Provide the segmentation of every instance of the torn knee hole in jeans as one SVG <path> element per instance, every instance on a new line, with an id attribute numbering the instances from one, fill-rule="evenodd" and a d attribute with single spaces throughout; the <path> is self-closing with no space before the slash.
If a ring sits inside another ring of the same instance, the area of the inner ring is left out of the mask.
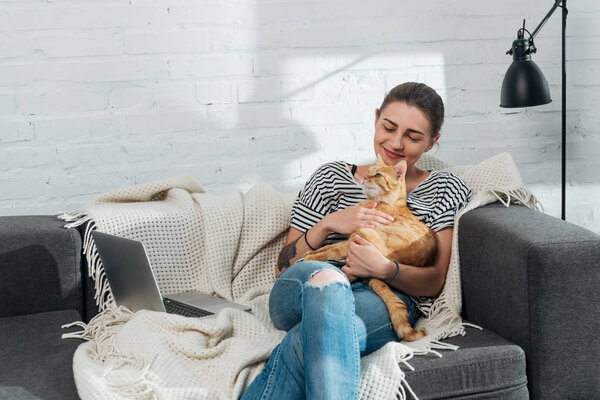
<path id="1" fill-rule="evenodd" d="M 315 271 L 310 277 L 306 284 L 307 286 L 314 287 L 322 289 L 329 286 L 336 284 L 344 286 L 349 286 L 349 284 L 340 273 L 330 269 L 325 269 L 323 270 Z"/>

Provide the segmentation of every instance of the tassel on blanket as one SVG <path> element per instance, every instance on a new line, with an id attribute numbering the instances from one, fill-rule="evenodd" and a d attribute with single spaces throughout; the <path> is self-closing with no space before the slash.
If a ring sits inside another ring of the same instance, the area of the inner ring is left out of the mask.
<path id="1" fill-rule="evenodd" d="M 405 400 L 409 398 L 406 394 L 410 394 L 412 399 L 418 400 L 418 398 L 406 380 L 405 372 L 401 369 L 401 364 L 412 371 L 416 370 L 408 363 L 415 355 L 433 354 L 440 357 L 442 356 L 434 350 L 422 349 L 414 349 L 397 342 L 390 342 L 378 351 L 366 356 L 361 359 L 361 378 L 359 390 L 359 399 L 370 399 L 389 398 L 385 395 L 395 393 L 394 399 Z"/>
<path id="2" fill-rule="evenodd" d="M 61 338 L 77 338 L 88 340 L 86 351 L 88 357 L 105 365 L 102 375 L 106 380 L 106 384 L 110 389 L 112 393 L 117 393 L 127 399 L 139 399 L 154 398 L 153 376 L 150 370 L 154 360 L 147 364 L 143 358 L 132 353 L 124 352 L 115 345 L 113 338 L 118 331 L 116 327 L 123 324 L 131 319 L 133 312 L 124 307 L 109 307 L 92 319 L 87 325 L 80 321 L 64 325 L 62 327 L 80 326 L 82 331 L 64 334 Z"/>
<path id="3" fill-rule="evenodd" d="M 521 186 L 511 190 L 499 188 L 489 188 L 489 192 L 495 196 L 498 201 L 499 201 L 507 207 L 513 202 L 528 207 L 537 211 L 544 212 L 542 203 L 524 186 Z"/>
<path id="4" fill-rule="evenodd" d="M 67 212 L 60 214 L 56 215 L 58 219 L 71 223 L 65 224 L 64 228 L 74 228 L 79 226 L 87 222 L 92 220 L 91 216 L 84 212 L 79 211 Z"/>
<path id="5" fill-rule="evenodd" d="M 86 340 L 97 339 L 105 340 L 110 336 L 109 327 L 122 324 L 129 320 L 134 313 L 125 307 L 121 306 L 122 307 L 111 307 L 98 314 L 86 324 L 82 321 L 78 321 L 60 326 L 63 328 L 68 328 L 74 326 L 78 326 L 82 328 L 82 331 L 67 333 L 62 335 L 62 338 L 77 338 Z"/>
<path id="6" fill-rule="evenodd" d="M 83 237 L 83 254 L 85 255 L 88 268 L 88 276 L 94 281 L 94 297 L 95 303 L 98 307 L 99 311 L 103 311 L 115 303 L 107 281 L 95 243 L 91 234 L 92 231 L 97 229 L 96 223 L 92 217 L 85 212 L 77 211 L 73 212 L 58 214 L 57 218 L 71 223 L 65 224 L 64 228 L 74 228 L 87 223 Z"/>

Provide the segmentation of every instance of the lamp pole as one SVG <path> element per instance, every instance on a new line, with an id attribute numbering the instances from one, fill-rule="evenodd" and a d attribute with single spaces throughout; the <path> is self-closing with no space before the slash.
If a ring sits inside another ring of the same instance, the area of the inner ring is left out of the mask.
<path id="1" fill-rule="evenodd" d="M 561 117 L 562 121 L 562 152 L 561 175 L 561 217 L 564 221 L 566 217 L 565 207 L 566 201 L 566 44 L 566 20 L 568 11 L 566 7 L 567 0 L 562 0 L 562 113 Z"/>

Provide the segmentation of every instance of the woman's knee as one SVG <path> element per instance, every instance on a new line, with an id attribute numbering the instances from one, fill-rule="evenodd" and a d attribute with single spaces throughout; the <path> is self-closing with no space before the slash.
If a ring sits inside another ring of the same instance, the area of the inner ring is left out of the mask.
<path id="1" fill-rule="evenodd" d="M 336 273 L 337 268 L 332 265 L 325 262 L 314 261 L 302 262 L 297 263 L 284 272 L 279 276 L 272 289 L 269 298 L 269 313 L 272 321 L 278 329 L 288 330 L 302 319 L 302 293 L 307 282 L 314 276 L 323 271 L 329 271 Z"/>
<path id="2" fill-rule="evenodd" d="M 326 270 L 317 271 L 312 275 L 307 283 L 307 285 L 318 287 L 323 287 L 336 282 L 348 283 L 347 277 L 341 273 L 337 270 L 329 269 L 324 269 Z"/>
<path id="3" fill-rule="evenodd" d="M 324 261 L 300 261 L 290 267 L 280 274 L 278 281 L 281 279 L 288 280 L 294 280 L 302 284 L 307 283 L 317 272 L 328 270 L 334 271 L 341 273 L 338 268 Z"/>

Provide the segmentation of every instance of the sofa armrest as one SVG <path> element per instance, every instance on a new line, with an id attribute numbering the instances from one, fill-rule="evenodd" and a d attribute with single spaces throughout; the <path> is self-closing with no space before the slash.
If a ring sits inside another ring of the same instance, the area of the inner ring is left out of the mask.
<path id="1" fill-rule="evenodd" d="M 463 315 L 467 320 L 493 331 L 523 348 L 526 353 L 530 397 L 543 399 L 600 398 L 600 375 L 597 371 L 600 349 L 600 236 L 581 227 L 521 206 L 505 207 L 497 203 L 468 212 L 461 218 L 459 228 L 459 245 L 463 299 Z"/>
<path id="2" fill-rule="evenodd" d="M 54 216 L 0 216 L 0 317 L 7 317 L 51 311 L 73 309 L 83 315 L 83 299 L 81 279 L 81 238 L 77 230 L 63 228 L 65 223 Z"/>

